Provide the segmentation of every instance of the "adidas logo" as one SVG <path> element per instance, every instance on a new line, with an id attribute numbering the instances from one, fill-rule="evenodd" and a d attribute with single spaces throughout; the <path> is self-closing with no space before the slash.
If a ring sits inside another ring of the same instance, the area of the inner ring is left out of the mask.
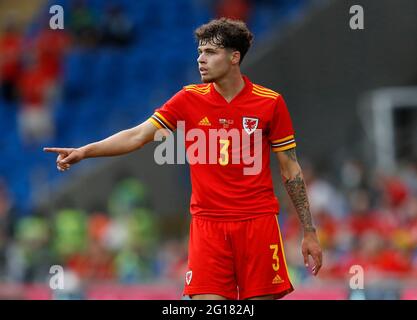
<path id="1" fill-rule="evenodd" d="M 284 282 L 278 274 L 277 274 L 274 279 L 273 278 L 272 284 L 279 284 L 283 282 Z"/>
<path id="2" fill-rule="evenodd" d="M 207 117 L 204 117 L 199 123 L 199 125 L 204 126 L 211 126 L 211 124 Z"/>

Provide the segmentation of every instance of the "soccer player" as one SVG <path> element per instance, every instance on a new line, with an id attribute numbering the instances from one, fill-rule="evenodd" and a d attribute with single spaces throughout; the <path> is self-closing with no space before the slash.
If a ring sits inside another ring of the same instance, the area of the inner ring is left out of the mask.
<path id="1" fill-rule="evenodd" d="M 195 32 L 198 43 L 198 65 L 203 84 L 185 86 L 142 124 L 115 134 L 103 140 L 77 148 L 45 148 L 44 151 L 57 153 L 57 169 L 64 171 L 83 159 L 98 157 L 122 155 L 138 149 L 154 139 L 155 134 L 162 129 L 168 135 L 183 123 L 187 152 L 190 159 L 197 153 L 204 155 L 207 151 L 212 161 L 190 161 L 192 192 L 190 207 L 191 218 L 189 245 L 188 270 L 185 275 L 184 294 L 194 299 L 276 299 L 284 296 L 293 290 L 288 274 L 278 221 L 279 205 L 273 189 L 270 167 L 270 149 L 276 154 L 285 186 L 298 214 L 303 230 L 301 249 L 305 264 L 309 268 L 309 255 L 313 261 L 311 272 L 316 276 L 322 265 L 322 253 L 313 223 L 301 168 L 296 158 L 294 132 L 288 110 L 282 95 L 274 91 L 253 83 L 241 74 L 240 65 L 252 42 L 253 36 L 244 23 L 236 20 L 221 18 L 201 26 Z M 253 163 L 260 159 L 259 169 L 249 173 L 243 170 L 249 166 L 243 155 L 248 152 L 258 154 L 253 157 Z M 228 134 L 233 131 L 240 133 L 241 140 L 234 139 Z M 218 134 L 212 144 L 213 129 Z M 213 158 L 213 145 L 217 147 Z M 196 138 L 202 138 L 197 145 Z M 202 148 L 201 141 L 206 142 Z"/>

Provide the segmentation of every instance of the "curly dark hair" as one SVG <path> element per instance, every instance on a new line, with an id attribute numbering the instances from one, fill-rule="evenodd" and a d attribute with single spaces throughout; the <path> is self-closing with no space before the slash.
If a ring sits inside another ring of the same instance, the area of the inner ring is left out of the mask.
<path id="1" fill-rule="evenodd" d="M 241 63 L 252 43 L 254 36 L 249 30 L 247 26 L 243 21 L 226 18 L 214 19 L 208 23 L 203 25 L 196 29 L 194 33 L 197 40 L 200 44 L 204 44 L 211 43 L 219 47 L 239 51 L 241 56 L 240 63 Z"/>

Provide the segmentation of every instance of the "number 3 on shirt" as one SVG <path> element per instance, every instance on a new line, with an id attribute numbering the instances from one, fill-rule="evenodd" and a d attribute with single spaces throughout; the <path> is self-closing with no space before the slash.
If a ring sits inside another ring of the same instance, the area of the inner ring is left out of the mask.
<path id="1" fill-rule="evenodd" d="M 274 271 L 278 271 L 279 269 L 279 263 L 278 248 L 278 244 L 271 244 L 270 247 L 270 249 L 274 250 L 273 255 L 272 257 L 275 262 L 276 260 L 276 263 L 273 263 L 272 266 Z"/>
<path id="2" fill-rule="evenodd" d="M 229 156 L 228 149 L 230 142 L 228 139 L 221 139 L 219 140 L 220 146 L 220 153 L 219 164 L 223 166 L 226 166 L 229 162 Z"/>

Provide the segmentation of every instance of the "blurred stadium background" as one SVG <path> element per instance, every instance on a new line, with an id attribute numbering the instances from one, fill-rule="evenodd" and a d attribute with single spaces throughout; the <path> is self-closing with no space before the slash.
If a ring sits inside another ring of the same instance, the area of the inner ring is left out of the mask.
<path id="1" fill-rule="evenodd" d="M 188 205 L 190 190 L 188 168 L 184 165 L 155 165 L 152 144 L 135 154 L 118 158 L 88 160 L 64 174 L 57 173 L 54 156 L 42 153 L 42 146 L 80 146 L 142 122 L 161 104 L 185 84 L 199 82 L 196 64 L 197 53 L 192 30 L 213 17 L 226 16 L 244 19 L 255 34 L 255 44 L 244 63 L 244 71 L 252 80 L 282 93 L 286 99 L 297 131 L 298 153 L 305 173 L 312 210 L 324 251 L 324 267 L 317 278 L 310 276 L 304 268 L 300 248 L 300 231 L 296 216 L 281 186 L 277 163 L 273 159 L 275 185 L 283 206 L 280 218 L 289 269 L 296 290 L 287 299 L 417 299 L 417 2 L 413 0 L 346 1 L 338 0 L 116 0 L 0 0 L 0 299 L 180 299 L 187 259 Z M 65 30 L 49 29 L 49 8 L 57 3 L 65 9 Z M 349 8 L 356 4 L 362 5 L 365 13 L 365 30 L 351 30 Z M 62 265 L 65 271 L 65 290 L 50 290 L 51 265 Z M 350 270 L 354 264 L 364 268 L 364 290 L 350 290 Z"/>

